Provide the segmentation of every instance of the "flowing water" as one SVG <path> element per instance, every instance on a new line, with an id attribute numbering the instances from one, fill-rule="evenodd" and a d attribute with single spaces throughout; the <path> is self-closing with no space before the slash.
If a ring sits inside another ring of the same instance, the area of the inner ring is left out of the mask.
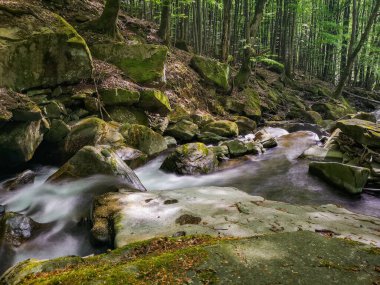
<path id="1" fill-rule="evenodd" d="M 226 164 L 233 167 L 209 175 L 199 176 L 179 176 L 162 172 L 159 168 L 167 153 L 158 157 L 135 171 L 139 178 L 148 191 L 174 189 L 188 187 L 213 185 L 222 186 L 233 186 L 253 195 L 258 195 L 268 199 L 300 204 L 320 205 L 330 203 L 337 204 L 356 212 L 380 217 L 380 198 L 363 193 L 359 196 L 351 196 L 335 189 L 319 179 L 308 174 L 308 161 L 297 159 L 309 146 L 318 144 L 319 138 L 311 132 L 299 132 L 288 134 L 285 130 L 274 128 L 268 128 L 269 132 L 278 137 L 279 146 L 266 151 L 264 155 L 250 156 L 243 160 L 230 161 Z M 0 247 L 0 273 L 10 266 L 22 260 L 29 258 L 37 258 L 41 259 L 69 255 L 79 255 L 83 256 L 95 253 L 103 252 L 107 248 L 92 246 L 90 240 L 88 218 L 93 197 L 107 191 L 107 186 L 118 182 L 113 179 L 99 176 L 59 185 L 50 185 L 43 182 L 57 169 L 48 167 L 38 167 L 33 170 L 39 173 L 34 184 L 12 192 L 0 192 L 0 204 L 5 205 L 7 210 L 28 215 L 36 221 L 45 225 L 33 239 L 15 248 Z"/>

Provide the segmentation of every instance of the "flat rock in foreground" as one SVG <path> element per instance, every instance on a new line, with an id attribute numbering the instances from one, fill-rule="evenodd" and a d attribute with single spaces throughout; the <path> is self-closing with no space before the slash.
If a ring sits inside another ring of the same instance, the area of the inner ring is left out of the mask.
<path id="1" fill-rule="evenodd" d="M 340 239 L 330 238 L 306 231 L 274 234 L 251 238 L 239 239 L 231 239 L 211 238 L 203 236 L 175 239 L 156 239 L 149 241 L 135 244 L 98 256 L 92 256 L 87 258 L 73 257 L 67 257 L 44 261 L 28 260 L 17 265 L 6 272 L 0 279 L 0 284 L 161 284 L 333 284 L 378 284 L 379 279 L 378 268 L 380 257 L 378 250 L 360 244 Z"/>
<path id="2" fill-rule="evenodd" d="M 166 191 L 159 191 L 140 193 L 110 193 L 99 197 L 95 204 L 93 215 L 94 226 L 93 235 L 100 240 L 106 240 L 104 235 L 111 227 L 115 233 L 114 242 L 117 248 L 134 242 L 162 236 L 205 234 L 213 236 L 238 237 L 248 237 L 263 234 L 282 232 L 292 232 L 301 230 L 323 232 L 333 236 L 347 238 L 369 244 L 380 246 L 380 219 L 354 213 L 334 205 L 314 206 L 301 206 L 266 200 L 262 197 L 252 196 L 235 188 L 221 187 L 203 187 Z"/>

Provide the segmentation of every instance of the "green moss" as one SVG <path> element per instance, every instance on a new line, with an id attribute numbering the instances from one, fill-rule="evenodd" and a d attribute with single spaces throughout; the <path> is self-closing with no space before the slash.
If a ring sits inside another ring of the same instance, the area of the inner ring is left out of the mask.
<path id="1" fill-rule="evenodd" d="M 141 95 L 139 104 L 137 105 L 141 108 L 148 111 L 158 113 L 164 115 L 166 115 L 172 110 L 169 101 L 168 97 L 162 91 L 155 89 L 146 89 L 142 91 L 141 90 Z"/>
<path id="2" fill-rule="evenodd" d="M 194 56 L 191 61 L 191 65 L 204 79 L 210 83 L 215 85 L 220 88 L 224 90 L 229 90 L 229 68 L 228 64 L 222 63 L 213 59 L 200 56 Z"/>
<path id="3" fill-rule="evenodd" d="M 226 120 L 218 120 L 220 121 L 215 121 L 208 124 L 201 130 L 204 132 L 210 132 L 218 135 L 222 137 L 231 137 L 238 136 L 239 133 L 237 123 Z"/>
<path id="4" fill-rule="evenodd" d="M 279 73 L 283 73 L 284 71 L 284 64 L 281 63 L 272 59 L 271 59 L 264 57 L 260 57 L 256 60 L 260 63 L 261 63 L 266 66 L 269 70 Z"/>
<path id="5" fill-rule="evenodd" d="M 126 106 L 132 105 L 139 102 L 140 97 L 140 93 L 137 91 L 133 91 L 133 90 L 114 88 L 116 89 L 101 89 L 100 88 L 99 93 L 101 96 L 102 101 L 106 106 L 119 105 L 128 105 Z"/>

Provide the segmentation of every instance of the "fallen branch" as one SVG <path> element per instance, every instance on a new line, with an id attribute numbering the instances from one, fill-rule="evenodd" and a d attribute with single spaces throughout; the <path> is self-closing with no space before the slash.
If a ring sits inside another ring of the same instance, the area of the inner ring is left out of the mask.
<path id="1" fill-rule="evenodd" d="M 348 94 L 346 95 L 352 96 L 356 98 L 357 98 L 368 101 L 372 103 L 374 103 L 380 105 L 380 101 L 374 100 L 375 99 L 371 99 L 364 97 L 363 97 L 359 95 L 357 95 L 347 91 L 343 91 L 343 93 Z"/>

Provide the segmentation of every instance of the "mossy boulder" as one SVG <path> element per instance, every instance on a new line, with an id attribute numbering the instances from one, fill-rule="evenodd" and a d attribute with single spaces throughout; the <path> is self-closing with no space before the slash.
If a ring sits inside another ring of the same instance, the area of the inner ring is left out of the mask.
<path id="1" fill-rule="evenodd" d="M 220 121 L 215 121 L 208 124 L 202 129 L 202 132 L 209 132 L 213 133 L 222 137 L 234 137 L 239 135 L 238 126 L 235 122 L 233 122 L 226 120 L 218 120 Z"/>
<path id="2" fill-rule="evenodd" d="M 42 113 L 40 108 L 31 100 L 26 96 L 4 88 L 0 88 L 0 122 L 15 121 L 34 121 L 42 119 Z"/>
<path id="3" fill-rule="evenodd" d="M 43 140 L 43 136 L 46 131 L 45 127 L 41 120 L 28 122 L 14 122 L 8 123 L 3 126 L 0 126 L 0 168 L 5 167 L 7 168 L 12 167 L 19 166 L 28 161 L 31 160 L 37 148 Z"/>
<path id="4" fill-rule="evenodd" d="M 175 138 L 180 141 L 191 141 L 199 132 L 198 126 L 192 122 L 188 120 L 183 120 L 171 125 L 166 129 L 165 134 L 166 134 Z"/>
<path id="5" fill-rule="evenodd" d="M 144 191 L 146 190 L 136 175 L 110 147 L 106 146 L 85 146 L 80 150 L 70 159 L 56 172 L 48 178 L 47 182 L 54 183 L 70 180 L 88 177 L 96 175 L 102 175 L 114 177 L 123 179 L 117 184 L 120 188 L 125 187 Z"/>
<path id="6" fill-rule="evenodd" d="M 167 47 L 162 45 L 144 44 L 135 44 L 131 45 L 121 42 L 116 43 L 108 43 L 96 44 L 90 47 L 93 56 L 99 59 L 106 61 L 115 65 L 119 68 L 129 77 L 137 83 L 150 83 L 156 81 L 163 81 L 165 74 L 165 64 L 168 51 Z"/>
<path id="7" fill-rule="evenodd" d="M 168 97 L 162 91 L 155 89 L 145 89 L 141 91 L 140 100 L 138 106 L 143 109 L 154 113 L 158 113 L 162 115 L 167 115 L 171 110 L 171 108 Z"/>
<path id="8" fill-rule="evenodd" d="M 132 105 L 139 102 L 140 96 L 139 92 L 137 91 L 125 89 L 117 88 L 113 88 L 109 89 L 100 89 L 99 92 L 102 101 L 104 105 L 108 106 L 117 105 L 128 105 L 126 106 Z"/>
<path id="9" fill-rule="evenodd" d="M 378 277 L 378 270 L 379 254 L 376 248 L 366 247 L 361 244 L 336 238 L 332 238 L 306 231 L 272 234 L 240 239 L 213 238 L 206 236 L 191 236 L 164 239 L 158 238 L 143 242 L 138 242 L 104 254 L 84 258 L 71 256 L 47 260 L 30 259 L 15 266 L 1 277 L 0 282 L 6 284 L 70 284 L 74 285 L 90 283 L 113 284 L 183 284 L 184 282 L 192 284 L 255 284 L 259 285 L 268 284 L 330 284 L 332 275 L 337 284 L 376 284 Z M 361 270 L 362 265 L 365 264 L 365 270 Z"/>
<path id="10" fill-rule="evenodd" d="M 362 189 L 365 185 L 371 170 L 365 168 L 348 165 L 334 162 L 311 162 L 309 166 L 309 172 L 326 180 L 336 186 L 352 194 L 357 194 L 362 192 Z"/>
<path id="11" fill-rule="evenodd" d="M 195 70 L 208 82 L 215 85 L 217 87 L 224 90 L 229 90 L 229 72 L 230 72 L 228 64 L 222 63 L 214 59 L 208 58 L 201 56 L 195 55 L 191 60 L 191 67 Z"/>
<path id="12" fill-rule="evenodd" d="M 257 127 L 257 125 L 256 121 L 253 120 L 243 116 L 236 116 L 234 117 L 233 118 L 234 122 L 237 124 L 239 132 L 239 135 L 246 135 L 255 131 Z"/>
<path id="13" fill-rule="evenodd" d="M 317 112 L 321 115 L 323 119 L 328 120 L 336 120 L 342 118 L 346 115 L 352 113 L 353 109 L 349 106 L 347 102 L 339 102 L 341 103 L 335 102 L 328 102 L 324 103 L 316 103 L 311 106 L 312 110 Z"/>
<path id="14" fill-rule="evenodd" d="M 176 173 L 182 175 L 189 175 L 206 174 L 215 171 L 218 165 L 218 161 L 216 156 L 211 149 L 209 149 L 202 143 L 191 143 L 181 146 L 177 147 L 175 151 L 166 158 L 161 166 L 161 169 L 168 172 Z"/>
<path id="15" fill-rule="evenodd" d="M 261 109 L 261 101 L 258 93 L 251 88 L 245 88 L 244 90 L 235 95 L 231 97 L 227 97 L 225 101 L 225 109 L 230 111 L 239 115 L 243 115 L 255 120 L 259 120 L 262 114 Z"/>
<path id="16" fill-rule="evenodd" d="M 361 112 L 359 112 L 353 115 L 352 116 L 353 119 L 358 119 L 368 121 L 375 123 L 377 122 L 377 119 L 375 114 L 373 113 Z"/>
<path id="17" fill-rule="evenodd" d="M 230 140 L 232 141 L 223 142 L 222 145 L 224 145 L 228 147 L 228 150 L 231 157 L 238 157 L 248 153 L 248 149 L 245 143 L 239 140 Z"/>
<path id="18" fill-rule="evenodd" d="M 135 107 L 125 106 L 111 106 L 107 108 L 107 110 L 112 120 L 123 124 L 125 123 L 134 124 L 138 124 L 147 126 L 149 124 L 149 120 L 147 115 L 142 110 Z"/>
<path id="19" fill-rule="evenodd" d="M 54 86 L 64 83 L 72 84 L 92 77 L 92 61 L 90 53 L 84 40 L 71 25 L 58 15 L 40 7 L 34 6 L 23 1 L 24 2 L 6 2 L 0 5 L 0 53 L 0 86 L 7 87 L 17 90 L 25 90 L 37 87 Z"/>
<path id="20" fill-rule="evenodd" d="M 120 131 L 125 140 L 125 143 L 130 146 L 136 148 L 150 156 L 157 154 L 167 149 L 166 141 L 163 136 L 155 132 L 149 128 L 145 126 L 134 124 L 124 124 L 120 129 Z"/>
<path id="21" fill-rule="evenodd" d="M 111 147 L 114 152 L 130 167 L 133 169 L 137 168 L 143 165 L 148 161 L 148 157 L 147 154 L 146 154 L 141 151 L 124 145 L 120 145 L 120 146 Z"/>
<path id="22" fill-rule="evenodd" d="M 337 122 L 336 127 L 340 129 L 343 133 L 357 142 L 364 145 L 371 147 L 380 148 L 380 124 L 358 119 L 349 119 L 347 120 L 342 120 Z"/>
<path id="23" fill-rule="evenodd" d="M 64 145 L 64 150 L 68 156 L 72 156 L 84 146 L 93 146 L 102 144 L 111 145 L 122 143 L 124 140 L 123 136 L 119 133 L 117 127 L 107 123 L 99 118 L 92 117 L 81 120 L 71 127 L 71 129 L 65 140 Z"/>
<path id="24" fill-rule="evenodd" d="M 46 117 L 50 119 L 58 119 L 63 118 L 64 115 L 67 115 L 67 112 L 64 105 L 61 102 L 54 100 L 46 104 L 43 109 Z"/>
<path id="25" fill-rule="evenodd" d="M 203 143 L 208 144 L 216 144 L 222 141 L 225 141 L 229 139 L 227 137 L 223 137 L 212 132 L 204 131 L 197 135 L 197 140 Z"/>

